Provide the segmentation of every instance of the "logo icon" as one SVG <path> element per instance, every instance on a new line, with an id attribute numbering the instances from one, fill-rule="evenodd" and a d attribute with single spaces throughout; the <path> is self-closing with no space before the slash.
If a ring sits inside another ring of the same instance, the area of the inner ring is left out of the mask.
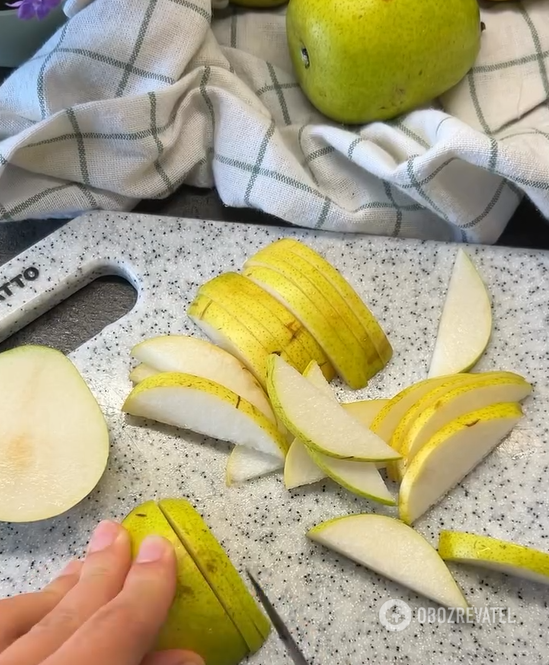
<path id="1" fill-rule="evenodd" d="M 410 625 L 412 617 L 412 611 L 408 604 L 401 600 L 396 599 L 392 599 L 385 602 L 381 607 L 379 611 L 379 620 L 382 626 L 387 630 L 393 632 L 399 632 L 405 630 Z"/>

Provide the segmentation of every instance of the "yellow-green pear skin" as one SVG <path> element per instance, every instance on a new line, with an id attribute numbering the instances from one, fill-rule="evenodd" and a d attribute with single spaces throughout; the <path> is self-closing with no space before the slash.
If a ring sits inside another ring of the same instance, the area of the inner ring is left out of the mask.
<path id="1" fill-rule="evenodd" d="M 290 0 L 287 12 L 287 34 L 290 53 L 298 81 L 307 97 L 316 108 L 331 119 L 341 123 L 358 124 L 389 119 L 428 103 L 458 83 L 472 67 L 480 49 L 481 33 L 480 13 L 477 0 Z"/>
<path id="2" fill-rule="evenodd" d="M 247 645 L 231 619 L 227 614 L 207 582 L 156 503 L 149 501 L 136 508 L 124 519 L 123 524 L 130 534 L 132 545 L 132 556 L 136 554 L 142 541 L 149 535 L 154 534 L 162 536 L 171 542 L 176 552 L 178 563 L 178 575 L 176 596 L 166 621 L 159 636 L 156 647 L 160 650 L 169 649 L 187 649 L 197 652 L 210 665 L 236 665 L 242 661 L 249 652 Z"/>
<path id="3" fill-rule="evenodd" d="M 439 538 L 438 552 L 442 559 L 453 562 L 473 565 L 498 571 L 506 574 L 549 585 L 549 553 L 541 551 L 515 543 L 501 540 L 486 536 L 463 532 L 451 531 L 441 531 Z"/>
<path id="4" fill-rule="evenodd" d="M 260 649 L 270 632 L 270 623 L 260 610 L 225 552 L 200 515 L 189 502 L 183 499 L 167 499 L 159 501 L 159 507 L 178 537 L 192 557 L 219 600 L 241 633 L 251 652 L 254 653 Z"/>

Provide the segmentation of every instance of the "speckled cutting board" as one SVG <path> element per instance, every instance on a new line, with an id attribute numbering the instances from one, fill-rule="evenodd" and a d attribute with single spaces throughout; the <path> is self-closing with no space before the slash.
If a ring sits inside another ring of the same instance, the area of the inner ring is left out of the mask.
<path id="1" fill-rule="evenodd" d="M 507 607 L 516 623 L 485 625 L 422 625 L 414 618 L 417 610 L 431 603 L 305 539 L 305 530 L 324 520 L 350 513 L 374 511 L 393 515 L 393 511 L 352 495 L 329 481 L 288 493 L 277 475 L 227 489 L 223 478 L 229 445 L 163 426 L 147 427 L 119 412 L 129 388 L 130 347 L 148 336 L 170 333 L 201 334 L 184 314 L 199 285 L 224 270 L 238 270 L 248 255 L 282 236 L 295 236 L 321 252 L 350 280 L 382 323 L 396 351 L 393 361 L 364 391 L 353 393 L 334 383 L 345 399 L 387 397 L 425 376 L 457 246 L 168 218 L 100 213 L 79 218 L 0 268 L 0 337 L 4 338 L 100 273 L 126 274 L 140 293 L 134 309 L 71 355 L 102 406 L 111 429 L 112 447 L 109 467 L 96 490 L 76 508 L 55 520 L 27 525 L 0 524 L 0 596 L 38 588 L 70 557 L 81 554 L 94 525 L 102 518 L 121 518 L 140 501 L 169 496 L 187 496 L 198 507 L 241 571 L 250 566 L 259 573 L 265 590 L 292 630 L 310 665 L 406 664 L 511 663 L 548 664 L 549 588 L 473 568 L 451 567 L 469 602 L 478 607 Z M 526 417 L 508 439 L 448 497 L 416 523 L 417 529 L 435 545 L 441 528 L 469 530 L 549 550 L 549 494 L 548 410 L 549 402 L 549 253 L 473 246 L 468 250 L 487 284 L 493 300 L 495 324 L 493 339 L 478 368 L 517 371 L 535 384 L 534 395 L 525 402 Z M 415 614 L 409 629 L 389 633 L 378 621 L 379 608 L 388 599 L 403 599 Z M 251 661 L 263 665 L 287 665 L 291 661 L 275 634 Z M 9 282 L 10 297 L 1 286 Z"/>

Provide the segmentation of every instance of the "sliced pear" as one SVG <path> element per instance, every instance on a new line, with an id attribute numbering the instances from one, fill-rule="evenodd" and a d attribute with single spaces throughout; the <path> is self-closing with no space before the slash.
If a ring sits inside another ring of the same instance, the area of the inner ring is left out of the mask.
<path id="1" fill-rule="evenodd" d="M 266 417 L 275 423 L 275 418 L 267 397 L 257 380 L 239 360 L 223 349 L 205 340 L 183 335 L 169 335 L 148 339 L 134 346 L 131 353 L 136 359 L 161 372 L 179 372 L 205 378 L 224 386 L 257 407 Z"/>
<path id="2" fill-rule="evenodd" d="M 280 470 L 284 467 L 285 463 L 280 457 L 275 457 L 241 445 L 237 445 L 231 452 L 227 461 L 226 474 L 226 482 L 227 486 L 239 484 L 249 480 L 267 475 Z"/>
<path id="3" fill-rule="evenodd" d="M 522 417 L 522 409 L 516 402 L 490 405 L 459 417 L 438 431 L 418 452 L 408 467 L 402 481 L 399 497 L 399 510 L 401 519 L 407 523 L 412 524 L 459 482 L 489 454 L 509 433 Z"/>
<path id="4" fill-rule="evenodd" d="M 365 387 L 368 381 L 379 369 L 372 357 L 368 357 L 357 341 L 328 301 L 314 302 L 310 300 L 311 292 L 304 284 L 298 285 L 284 274 L 273 269 L 246 263 L 242 273 L 251 279 L 276 298 L 294 314 L 308 329 L 323 349 L 339 375 L 351 388 L 358 389 Z M 295 270 L 296 279 L 299 283 L 299 274 Z"/>
<path id="5" fill-rule="evenodd" d="M 326 478 L 326 473 L 318 466 L 309 453 L 307 446 L 302 442 L 300 438 L 296 437 L 291 444 L 287 454 L 284 466 L 284 480 L 285 486 L 288 490 L 315 483 Z M 303 376 L 324 395 L 335 402 L 338 402 L 335 394 L 323 376 L 318 366 L 315 362 L 311 362 L 305 370 Z"/>
<path id="6" fill-rule="evenodd" d="M 237 665 L 249 653 L 249 648 L 237 628 L 191 556 L 156 503 L 149 501 L 136 508 L 124 519 L 123 524 L 130 534 L 131 538 L 133 556 L 135 556 L 143 540 L 152 533 L 168 539 L 174 548 L 177 559 L 177 593 L 157 640 L 155 649 L 187 649 L 199 653 L 209 665 Z M 211 638 L 212 625 L 215 627 L 215 639 Z"/>
<path id="7" fill-rule="evenodd" d="M 263 387 L 265 384 L 265 365 L 269 352 L 247 329 L 226 310 L 208 298 L 198 295 L 191 304 L 187 312 L 188 316 L 197 326 L 212 342 L 237 358 L 250 370 Z"/>
<path id="8" fill-rule="evenodd" d="M 199 294 L 207 297 L 216 302 L 225 309 L 252 333 L 254 337 L 273 352 L 284 353 L 293 366 L 304 369 L 312 359 L 307 350 L 302 345 L 297 335 L 298 329 L 305 329 L 298 321 L 299 328 L 293 329 L 286 328 L 274 315 L 268 316 L 262 313 L 258 313 L 253 300 L 250 307 L 244 305 L 242 294 L 237 295 L 237 283 L 229 284 L 225 281 L 227 276 L 232 277 L 236 273 L 227 273 L 211 280 L 200 287 Z M 235 275 L 241 281 L 250 281 L 241 275 Z"/>
<path id="9" fill-rule="evenodd" d="M 289 357 L 285 350 L 280 351 L 279 346 L 271 336 L 259 339 L 237 318 L 228 310 L 209 298 L 199 294 L 188 309 L 188 315 L 210 340 L 236 357 L 253 373 L 263 387 L 265 386 L 266 376 L 266 360 L 271 353 L 278 353 L 292 365 L 296 364 L 295 358 Z M 302 357 L 297 365 L 298 371 L 303 371 L 310 360 Z"/>
<path id="10" fill-rule="evenodd" d="M 468 377 L 470 375 L 462 374 L 457 374 L 453 376 L 422 380 L 412 385 L 401 391 L 391 399 L 388 402 L 380 411 L 372 422 L 370 428 L 382 438 L 385 442 L 390 443 L 394 433 L 407 411 L 420 399 L 430 391 L 444 384 L 451 386 Z"/>
<path id="11" fill-rule="evenodd" d="M 450 280 L 429 371 L 429 377 L 467 371 L 475 365 L 485 350 L 489 342 L 492 329 L 492 316 L 490 300 L 487 290 L 477 270 L 463 249 L 459 249 Z"/>
<path id="12" fill-rule="evenodd" d="M 198 292 L 217 302 L 237 318 L 260 339 L 273 338 L 280 351 L 284 350 L 287 356 L 294 359 L 294 366 L 306 365 L 311 360 L 315 360 L 320 366 L 329 381 L 335 377 L 335 371 L 323 350 L 306 328 L 294 315 L 275 298 L 249 279 L 238 273 L 224 273 L 202 285 Z"/>
<path id="13" fill-rule="evenodd" d="M 387 488 L 375 463 L 357 462 L 329 457 L 317 452 L 313 449 L 308 449 L 309 454 L 318 467 L 329 477 L 337 483 L 352 493 L 365 498 L 387 505 L 396 505 L 395 500 Z"/>
<path id="14" fill-rule="evenodd" d="M 485 536 L 468 533 L 451 531 L 441 531 L 439 538 L 438 552 L 440 556 L 445 560 L 458 563 L 473 565 L 544 584 L 549 584 L 549 553 L 544 552 L 517 544 Z"/>
<path id="15" fill-rule="evenodd" d="M 328 280 L 339 293 L 342 298 L 348 305 L 364 328 L 375 346 L 384 365 L 388 363 L 393 353 L 390 343 L 377 320 L 357 293 L 336 268 L 319 254 L 307 245 L 289 237 L 278 242 L 279 246 L 290 251 L 294 254 L 302 257 Z"/>
<path id="16" fill-rule="evenodd" d="M 374 344 L 349 305 L 321 272 L 315 268 L 299 255 L 289 252 L 277 242 L 258 252 L 246 261 L 245 268 L 256 266 L 273 269 L 286 277 L 301 290 L 318 311 L 325 313 L 327 319 L 333 320 L 335 316 L 340 320 L 337 330 L 340 337 L 351 341 L 353 345 L 357 344 L 362 350 L 373 372 L 378 372 L 386 365 L 381 359 Z"/>
<path id="17" fill-rule="evenodd" d="M 140 363 L 140 364 L 133 368 L 130 373 L 129 377 L 133 384 L 136 385 L 145 379 L 155 375 L 160 371 L 144 363 Z"/>
<path id="18" fill-rule="evenodd" d="M 385 408 L 390 400 L 386 399 L 373 399 L 369 400 L 360 400 L 352 402 L 341 403 L 346 412 L 354 417 L 366 427 L 369 428 L 374 420 L 383 408 Z"/>
<path id="19" fill-rule="evenodd" d="M 521 401 L 531 393 L 531 386 L 521 376 L 509 374 L 501 376 L 480 376 L 474 383 L 462 383 L 437 399 L 435 403 L 421 411 L 412 424 L 401 445 L 400 451 L 403 455 L 403 460 L 399 461 L 405 467 L 411 462 L 416 454 L 435 433 L 455 419 L 472 411 L 498 403 Z"/>
<path id="20" fill-rule="evenodd" d="M 403 452 L 405 440 L 411 427 L 419 416 L 430 407 L 438 407 L 440 400 L 448 393 L 454 389 L 458 389 L 462 386 L 467 386 L 471 389 L 478 384 L 484 384 L 487 380 L 491 382 L 503 380 L 504 386 L 507 380 L 514 386 L 518 382 L 521 386 L 526 382 L 516 374 L 509 372 L 487 372 L 476 374 L 461 374 L 444 381 L 422 395 L 420 399 L 416 400 L 409 409 L 405 412 L 391 438 L 390 443 L 395 450 Z M 474 404 L 469 410 L 475 407 Z"/>
<path id="21" fill-rule="evenodd" d="M 267 361 L 267 381 L 268 393 L 276 415 L 293 434 L 309 447 L 327 455 L 341 459 L 353 459 L 359 461 L 384 461 L 398 458 L 398 454 L 376 435 L 362 425 L 345 411 L 333 398 L 326 395 L 280 357 L 273 354 Z"/>
<path id="22" fill-rule="evenodd" d="M 446 565 L 435 550 L 422 536 L 399 520 L 385 516 L 370 514 L 360 514 L 333 519 L 314 527 L 307 534 L 310 539 L 396 582 L 401 584 L 443 606 L 467 608 L 467 603 Z"/>
<path id="23" fill-rule="evenodd" d="M 146 418 L 215 438 L 246 446 L 282 459 L 287 451 L 288 444 L 285 438 L 274 423 L 249 402 L 227 388 L 207 379 L 183 373 L 162 373 L 144 380 L 135 387 L 126 400 L 123 406 L 123 411 L 134 416 Z"/>
<path id="24" fill-rule="evenodd" d="M 106 467 L 109 453 L 109 434 L 105 419 L 98 404 L 75 366 L 60 352 L 50 348 L 38 346 L 24 346 L 0 354 L 0 521 L 13 522 L 31 522 L 51 518 L 67 511 L 87 496 L 98 483 Z"/>
<path id="25" fill-rule="evenodd" d="M 297 437 L 289 448 L 285 463 L 284 478 L 286 489 L 292 489 L 317 482 L 323 479 L 327 476 L 346 489 L 360 496 L 389 505 L 394 505 L 395 501 L 389 492 L 375 464 L 336 459 L 310 449 Z M 373 406 L 366 401 L 342 405 L 345 411 L 352 414 L 366 427 L 377 411 L 381 408 L 380 404 Z M 335 395 L 323 377 L 316 363 L 311 363 L 304 373 L 308 380 L 332 400 L 336 401 Z M 383 404 L 386 400 L 378 400 Z"/>
<path id="26" fill-rule="evenodd" d="M 287 453 L 284 465 L 284 481 L 285 487 L 289 490 L 315 483 L 325 479 L 327 475 L 316 463 L 311 456 L 307 447 L 299 438 L 295 438 Z"/>
<path id="27" fill-rule="evenodd" d="M 167 499 L 159 501 L 159 508 L 201 572 L 229 616 L 243 637 L 252 654 L 260 649 L 270 632 L 270 624 L 259 609 L 231 561 L 202 518 L 189 502 L 183 499 Z"/>

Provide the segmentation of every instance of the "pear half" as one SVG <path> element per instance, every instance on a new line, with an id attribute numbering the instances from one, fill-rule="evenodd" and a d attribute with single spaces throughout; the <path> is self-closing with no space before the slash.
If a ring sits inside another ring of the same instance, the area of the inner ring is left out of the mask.
<path id="1" fill-rule="evenodd" d="M 136 385 L 145 379 L 160 373 L 160 371 L 144 363 L 140 363 L 131 370 L 129 377 L 130 381 L 135 385 Z"/>
<path id="2" fill-rule="evenodd" d="M 215 438 L 250 447 L 254 449 L 283 459 L 287 450 L 288 444 L 284 436 L 274 423 L 249 402 L 225 387 L 207 379 L 187 374 L 174 372 L 158 374 L 139 383 L 130 394 L 123 405 L 123 411 L 131 415 L 146 418 Z"/>
<path id="3" fill-rule="evenodd" d="M 152 500 L 136 508 L 124 519 L 123 524 L 131 536 L 133 557 L 137 554 L 141 543 L 148 535 L 155 534 L 164 537 L 173 545 L 178 561 L 176 596 L 166 620 L 162 628 L 156 644 L 156 649 L 186 649 L 198 652 L 209 665 L 236 665 L 248 655 L 250 649 L 234 622 L 204 576 L 190 553 L 157 504 Z"/>
<path id="4" fill-rule="evenodd" d="M 183 545 L 189 553 L 239 631 L 242 635 L 252 654 L 259 650 L 270 632 L 270 624 L 259 609 L 231 561 L 202 518 L 188 501 L 181 499 L 166 499 L 159 501 L 159 507 Z"/>
<path id="5" fill-rule="evenodd" d="M 489 537 L 469 533 L 449 531 L 441 531 L 439 538 L 438 550 L 440 556 L 445 560 L 458 563 L 474 565 L 543 584 L 549 584 L 549 554 L 535 549 Z"/>
<path id="6" fill-rule="evenodd" d="M 231 354 L 209 342 L 198 338 L 182 335 L 167 335 L 148 339 L 134 346 L 131 352 L 136 359 L 159 372 L 178 372 L 198 376 L 215 382 L 229 389 L 255 406 L 269 419 L 275 423 L 275 418 L 265 393 L 255 378 L 241 362 Z M 146 369 L 142 368 L 139 374 L 146 374 Z"/>
<path id="7" fill-rule="evenodd" d="M 403 585 L 443 606 L 467 608 L 466 601 L 447 567 L 437 552 L 421 535 L 399 520 L 385 516 L 370 514 L 359 514 L 333 519 L 320 524 L 309 531 L 307 535 L 310 539 L 398 583 Z"/>
<path id="8" fill-rule="evenodd" d="M 347 413 L 333 397 L 327 396 L 281 357 L 274 354 L 267 360 L 267 386 L 270 399 L 276 415 L 290 431 L 311 449 L 335 458 L 372 462 L 398 459 L 399 455 L 380 438 Z"/>
<path id="9" fill-rule="evenodd" d="M 226 472 L 226 482 L 227 486 L 235 485 L 260 477 L 267 475 L 280 470 L 284 467 L 285 463 L 280 457 L 276 457 L 238 444 L 231 452 L 227 461 Z"/>
<path id="10" fill-rule="evenodd" d="M 485 350 L 489 342 L 492 330 L 492 316 L 490 299 L 482 278 L 463 249 L 459 249 L 450 280 L 429 370 L 429 377 L 467 371 L 475 365 Z"/>
<path id="11" fill-rule="evenodd" d="M 109 453 L 109 433 L 100 407 L 76 368 L 61 352 L 43 346 L 24 346 L 0 354 L 0 521 L 15 522 L 31 522 L 51 518 L 67 511 L 88 495 L 98 483 L 106 467 Z"/>
<path id="12" fill-rule="evenodd" d="M 408 466 L 400 487 L 399 502 L 399 511 L 401 519 L 407 523 L 412 524 L 459 482 L 489 454 L 509 433 L 521 419 L 523 413 L 518 403 L 503 403 L 491 405 L 462 416 L 449 423 L 435 434 L 419 451 Z"/>

